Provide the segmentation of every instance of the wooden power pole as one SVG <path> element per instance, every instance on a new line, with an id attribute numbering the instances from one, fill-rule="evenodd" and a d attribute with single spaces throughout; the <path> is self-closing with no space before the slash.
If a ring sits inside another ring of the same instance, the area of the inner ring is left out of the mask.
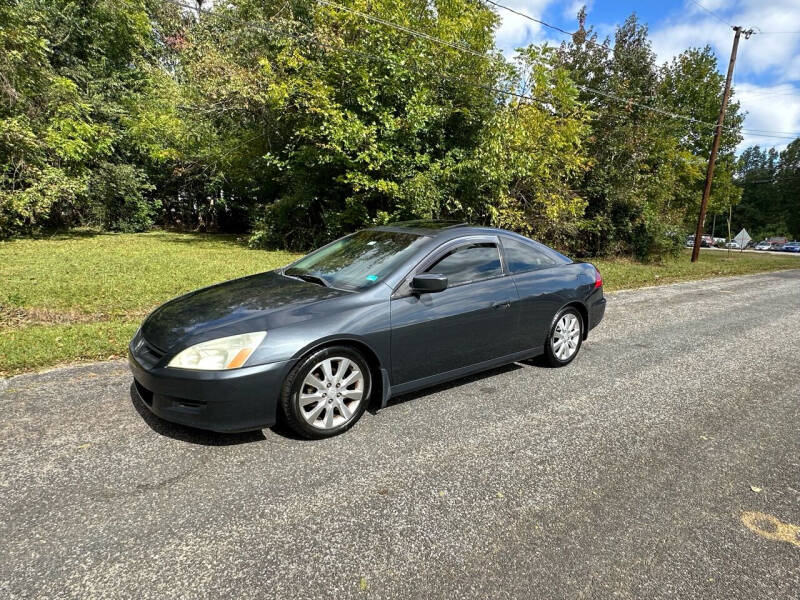
<path id="1" fill-rule="evenodd" d="M 739 26 L 733 26 L 735 34 L 727 74 L 721 107 L 717 122 L 710 156 L 708 164 L 704 188 L 697 225 L 691 262 L 698 261 L 707 207 L 710 195 L 715 164 L 720 142 L 725 114 L 730 94 L 730 88 L 741 34 L 745 34 L 745 39 L 749 39 L 753 32 L 752 28 L 745 30 Z"/>

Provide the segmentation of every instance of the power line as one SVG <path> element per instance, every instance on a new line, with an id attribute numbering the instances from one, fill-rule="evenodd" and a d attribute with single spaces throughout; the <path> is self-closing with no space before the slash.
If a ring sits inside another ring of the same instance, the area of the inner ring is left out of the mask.
<path id="1" fill-rule="evenodd" d="M 785 134 L 788 136 L 792 136 L 788 139 L 793 139 L 800 136 L 800 132 L 792 131 L 778 131 L 772 130 L 750 129 L 742 129 L 742 132 L 747 133 L 754 135 L 757 135 L 761 133 L 768 133 Z M 777 136 L 767 136 L 770 137 L 779 137 Z"/>
<path id="2" fill-rule="evenodd" d="M 312 34 L 299 34 L 282 31 L 265 24 L 246 21 L 227 14 L 196 7 L 178 0 L 163 0 L 192 11 L 229 19 L 244 25 L 261 29 L 273 34 L 313 43 L 321 47 L 391 64 L 411 69 L 426 75 L 431 75 L 429 71 L 404 65 L 387 58 L 354 50 L 350 48 L 330 45 L 319 40 Z M 330 0 L 315 0 L 321 4 L 328 5 L 399 30 L 413 36 L 443 44 L 450 47 L 489 60 L 493 58 L 468 47 L 456 44 L 378 17 L 340 5 Z M 652 111 L 674 119 L 678 119 L 712 128 L 718 127 L 714 124 L 639 102 L 632 99 L 580 84 L 576 84 L 577 88 L 585 92 L 609 98 L 622 103 Z M 519 99 L 535 102 L 553 114 L 557 114 L 545 105 L 548 100 L 490 86 L 480 84 L 455 76 L 459 82 Z M 759 137 L 772 137 L 782 139 L 795 139 L 776 135 L 770 135 L 764 130 L 759 133 L 750 133 Z M 566 31 L 518 12 L 522 16 L 571 35 Z M 434 73 L 446 79 L 453 80 L 453 74 L 441 72 Z M 485 0 L 496 6 L 517 12 L 491 0 Z M 733 126 L 721 126 L 725 129 L 736 130 Z M 552 66 L 544 65 L 547 69 L 552 70 Z"/>
<path id="3" fill-rule="evenodd" d="M 761 92 L 753 93 L 746 91 L 739 91 L 738 94 L 741 98 L 755 98 L 769 96 L 767 97 L 780 96 L 791 96 L 800 97 L 800 92 L 796 91 L 766 92 Z"/>
<path id="4" fill-rule="evenodd" d="M 707 13 L 722 23 L 731 27 L 733 27 L 733 25 L 723 19 L 714 12 L 707 8 L 699 2 L 695 0 L 689 0 L 694 4 Z"/>
<path id="5" fill-rule="evenodd" d="M 575 32 L 570 32 L 559 27 L 548 23 L 542 20 L 533 17 L 527 14 L 517 10 L 493 1 L 494 0 L 484 0 L 488 3 L 497 7 L 508 11 L 534 22 L 569 36 L 573 36 Z"/>
<path id="6" fill-rule="evenodd" d="M 368 20 L 403 31 L 411 35 L 441 44 L 445 45 L 454 49 L 466 52 L 483 58 L 487 58 L 486 54 L 475 50 L 466 45 L 447 41 L 437 37 L 381 18 L 374 15 L 350 8 L 329 0 L 316 0 L 316 2 L 356 15 Z"/>
<path id="7" fill-rule="evenodd" d="M 709 127 L 717 127 L 713 123 L 701 121 L 692 117 L 675 113 L 635 101 L 629 98 L 622 97 L 587 86 L 576 84 L 578 88 L 585 92 L 606 97 L 621 102 L 656 112 L 669 117 L 683 120 L 700 125 L 705 125 Z M 533 17 L 525 13 L 491 0 L 483 0 L 492 5 L 523 17 L 524 18 L 569 36 L 573 36 L 575 34 L 541 20 Z M 587 39 L 584 43 L 602 48 L 608 50 L 606 45 L 597 43 Z M 729 24 L 718 17 L 713 13 L 697 2 L 694 3 L 707 12 L 727 25 Z M 765 135 L 762 137 L 774 137 L 780 139 L 785 139 L 781 136 L 773 136 Z M 728 126 L 723 126 L 724 129 L 736 130 L 736 128 Z M 788 132 L 774 132 L 777 133 L 790 133 Z M 741 131 L 749 133 L 742 129 Z"/>
<path id="8" fill-rule="evenodd" d="M 465 51 L 483 58 L 489 58 L 484 54 L 479 53 L 468 47 L 462 47 L 418 31 L 366 13 L 345 7 L 329 0 L 316 0 L 317 2 L 347 11 L 365 18 L 419 37 L 442 43 L 459 50 Z M 632 99 L 620 97 L 613 94 L 582 85 L 577 85 L 578 89 L 617 100 L 625 103 L 654 111 L 666 116 L 682 119 L 699 124 L 703 124 L 712 127 L 716 126 L 714 124 L 697 120 L 692 117 L 681 115 L 655 107 L 634 101 Z M 503 8 L 531 20 L 571 36 L 572 33 L 500 4 L 490 0 L 485 1 L 491 4 Z"/>
<path id="9" fill-rule="evenodd" d="M 685 115 L 665 110 L 660 108 L 634 101 L 628 98 L 619 96 L 590 87 L 576 84 L 578 89 L 602 96 L 621 102 L 642 108 L 647 109 L 672 118 L 679 119 L 699 125 L 703 125 L 713 128 L 717 128 L 716 124 L 704 121 Z M 721 128 L 740 132 L 761 137 L 770 137 L 780 139 L 794 139 L 800 135 L 800 133 L 764 130 L 738 129 L 735 127 L 722 125 Z M 789 137 L 782 135 L 768 135 L 768 133 L 789 134 L 793 137 Z"/>
<path id="10" fill-rule="evenodd" d="M 484 58 L 489 58 L 484 54 L 476 51 L 470 47 L 452 43 L 419 31 L 367 13 L 346 7 L 329 0 L 315 0 L 321 4 L 328 5 L 399 30 L 418 37 L 446 45 L 453 48 Z M 607 97 L 624 103 L 653 111 L 672 118 L 681 119 L 698 124 L 716 128 L 716 125 L 708 122 L 701 121 L 692 117 L 675 113 L 641 103 L 587 86 L 576 84 L 578 88 L 586 92 Z M 538 23 L 572 37 L 573 33 L 496 2 L 492 0 L 484 0 L 488 3 L 500 8 L 507 10 L 532 21 Z M 725 126 L 727 130 L 736 128 Z M 759 133 L 766 133 L 766 129 Z M 775 132 L 779 133 L 790 133 L 788 132 Z M 764 136 L 768 137 L 779 137 L 777 136 Z"/>
<path id="11" fill-rule="evenodd" d="M 259 29 L 271 34 L 313 44 L 332 51 L 341 51 L 358 57 L 377 61 L 408 69 L 427 76 L 435 75 L 445 79 L 456 80 L 469 86 L 483 89 L 511 97 L 536 103 L 556 117 L 557 113 L 547 106 L 550 100 L 470 81 L 453 74 L 435 70 L 433 72 L 376 55 L 363 52 L 344 46 L 336 46 L 320 41 L 312 33 L 300 34 L 279 30 L 272 26 L 262 23 L 247 21 L 233 16 L 208 9 L 198 9 L 197 7 L 178 0 L 161 0 L 186 9 L 219 18 L 224 18 L 248 27 Z M 482 54 L 482 58 L 489 58 Z"/>
<path id="12" fill-rule="evenodd" d="M 800 35 L 800 31 L 763 31 L 759 30 L 758 33 L 764 35 Z"/>
<path id="13" fill-rule="evenodd" d="M 375 16 L 367 13 L 345 7 L 330 0 L 315 0 L 321 4 L 328 5 L 379 23 L 425 39 L 444 44 L 458 50 L 464 51 L 487 59 L 485 54 L 479 53 L 471 48 L 451 43 L 441 39 Z M 617 100 L 629 104 L 654 111 L 666 116 L 682 119 L 699 124 L 704 124 L 713 128 L 713 124 L 701 121 L 684 115 L 680 115 L 655 107 L 624 98 L 583 85 L 577 85 L 578 89 Z M 495 2 L 491 0 L 485 0 L 490 4 L 503 8 L 531 20 L 571 36 L 572 33 Z"/>

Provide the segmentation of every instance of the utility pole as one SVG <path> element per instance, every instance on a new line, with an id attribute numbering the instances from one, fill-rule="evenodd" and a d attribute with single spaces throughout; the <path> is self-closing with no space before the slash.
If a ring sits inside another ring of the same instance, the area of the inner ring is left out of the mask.
<path id="1" fill-rule="evenodd" d="M 745 39 L 749 39 L 753 32 L 752 28 L 745 30 L 740 26 L 733 26 L 735 33 L 720 111 L 715 129 L 715 133 L 708 165 L 703 195 L 701 203 L 691 260 L 691 262 L 696 262 L 699 257 L 700 247 L 707 207 L 710 195 L 716 158 L 718 152 L 725 114 L 730 94 L 730 88 L 741 34 L 745 34 Z"/>

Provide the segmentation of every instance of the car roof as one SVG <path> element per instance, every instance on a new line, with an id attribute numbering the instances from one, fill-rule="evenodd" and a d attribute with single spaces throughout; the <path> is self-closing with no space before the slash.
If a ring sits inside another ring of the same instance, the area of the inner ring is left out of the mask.
<path id="1" fill-rule="evenodd" d="M 387 225 L 372 228 L 372 230 L 408 233 L 423 236 L 430 238 L 430 244 L 426 244 L 423 253 L 427 253 L 431 248 L 443 243 L 463 237 L 480 235 L 499 236 L 503 239 L 515 239 L 557 258 L 559 262 L 572 263 L 572 259 L 562 254 L 556 250 L 537 241 L 508 230 L 486 226 L 477 226 L 455 221 L 433 220 L 417 220 L 392 223 Z"/>
<path id="2" fill-rule="evenodd" d="M 432 236 L 444 230 L 458 228 L 469 227 L 468 223 L 451 220 L 410 220 L 408 221 L 395 222 L 385 225 L 372 228 L 377 230 L 403 232 L 419 235 Z"/>
<path id="3" fill-rule="evenodd" d="M 408 233 L 440 239 L 452 239 L 468 235 L 495 235 L 499 234 L 516 235 L 511 232 L 493 227 L 471 225 L 465 222 L 442 220 L 413 220 L 392 223 L 372 228 L 376 230 Z"/>

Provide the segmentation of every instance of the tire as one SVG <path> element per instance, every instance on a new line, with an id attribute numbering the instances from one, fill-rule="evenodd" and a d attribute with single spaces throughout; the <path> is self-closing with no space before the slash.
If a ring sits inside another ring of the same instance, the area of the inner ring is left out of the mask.
<path id="1" fill-rule="evenodd" d="M 371 382 L 372 374 L 364 357 L 356 349 L 346 346 L 331 346 L 312 353 L 300 360 L 286 377 L 281 393 L 281 406 L 288 426 L 300 436 L 311 439 L 327 438 L 340 434 L 351 427 L 360 419 L 368 405 L 372 388 Z"/>
<path id="2" fill-rule="evenodd" d="M 572 362 L 578 354 L 582 343 L 585 326 L 580 312 L 575 307 L 568 307 L 561 310 L 553 320 L 545 345 L 544 359 L 547 365 L 556 368 L 565 366 Z"/>

